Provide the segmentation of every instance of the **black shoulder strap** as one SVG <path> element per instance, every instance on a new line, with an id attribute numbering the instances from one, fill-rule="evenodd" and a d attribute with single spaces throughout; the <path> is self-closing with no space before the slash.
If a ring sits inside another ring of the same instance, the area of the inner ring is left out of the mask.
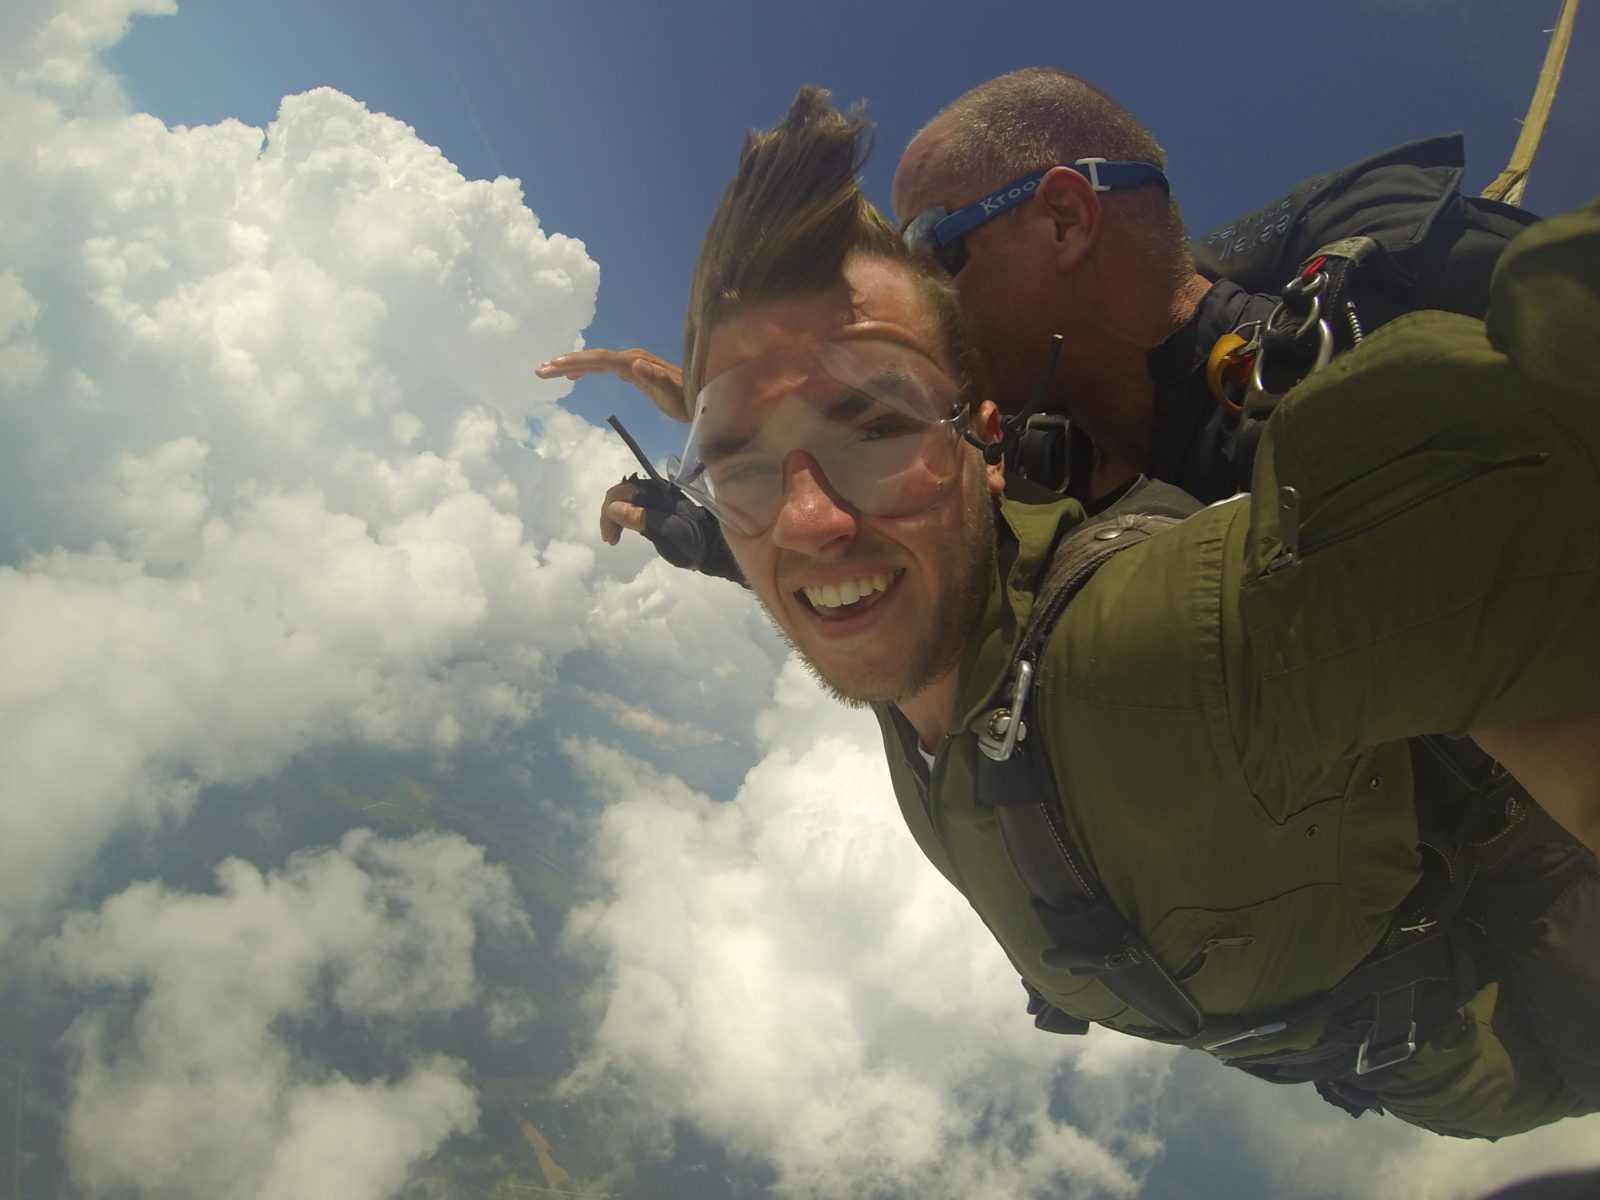
<path id="1" fill-rule="evenodd" d="M 1234 352 L 1250 364 L 1249 381 L 1237 406 L 1237 419 L 1229 451 L 1237 490 L 1250 490 L 1255 456 L 1266 422 L 1285 394 L 1336 355 L 1355 346 L 1366 334 L 1350 290 L 1359 270 L 1378 253 L 1378 243 L 1368 236 L 1346 237 L 1319 247 L 1282 287 L 1279 301 L 1267 320 L 1256 325 L 1250 342 Z"/>

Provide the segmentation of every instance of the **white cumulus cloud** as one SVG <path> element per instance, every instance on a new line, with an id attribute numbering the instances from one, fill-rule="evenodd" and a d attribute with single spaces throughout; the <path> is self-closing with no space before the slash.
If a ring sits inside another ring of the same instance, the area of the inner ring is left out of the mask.
<path id="1" fill-rule="evenodd" d="M 596 744 L 569 748 L 593 788 L 618 798 L 606 812 L 597 841 L 600 873 L 613 894 L 575 914 L 569 936 L 606 957 L 604 1015 L 592 1053 L 568 1086 L 579 1096 L 613 1087 L 657 1097 L 663 1118 L 682 1117 L 750 1163 L 769 1162 L 779 1174 L 775 1193 L 786 1196 L 891 1195 L 1135 1195 L 1138 1168 L 1155 1150 L 1144 1093 L 1165 1073 L 1165 1054 L 1121 1039 L 1118 1073 L 1144 1086 L 1107 1089 L 1074 1120 L 1057 1114 L 1055 1094 L 1099 1086 L 1086 1065 L 1101 1039 L 1049 1039 L 1033 1030 L 1023 1014 L 1024 994 L 1006 960 L 962 901 L 923 859 L 899 822 L 872 721 L 827 701 L 797 666 L 789 667 L 760 723 L 764 755 L 732 803 L 716 802 Z"/>
<path id="2" fill-rule="evenodd" d="M 425 1048 L 428 1022 L 474 1007 L 502 1034 L 525 1023 L 535 1006 L 484 986 L 473 956 L 484 929 L 524 929 L 507 876 L 459 837 L 387 842 L 365 833 L 278 865 L 221 860 L 214 892 L 135 882 L 106 853 L 142 831 L 202 848 L 179 831 L 206 789 L 262 783 L 314 750 L 347 746 L 443 752 L 526 725 L 552 685 L 555 661 L 585 644 L 585 619 L 614 578 L 597 572 L 587 513 L 550 497 L 594 496 L 622 461 L 596 430 L 555 407 L 562 389 L 533 381 L 534 364 L 576 344 L 593 311 L 599 272 L 579 241 L 541 229 L 515 180 L 469 181 L 402 122 L 328 88 L 286 99 L 272 124 L 172 128 L 132 109 L 98 57 L 137 15 L 174 7 L 135 0 L 24 0 L 0 14 L 0 378 L 0 908 L 0 958 L 8 988 L 73 996 L 62 1145 L 74 1182 L 88 1194 L 261 1198 L 395 1195 L 415 1165 L 478 1118 L 465 1064 Z M 346 1062 L 317 1039 L 343 1021 L 374 1044 Z"/>
<path id="3" fill-rule="evenodd" d="M 31 5 L 36 26 L 12 30 L 38 56 L 1 82 L 7 114 L 0 167 L 9 184 L 0 240 L 0 652 L 11 666 L 0 686 L 0 907 L 13 927 L 52 903 L 122 822 L 182 811 L 198 786 L 260 778 L 308 746 L 342 740 L 444 746 L 530 715 L 550 677 L 549 628 L 563 629 L 562 653 L 580 643 L 593 555 L 574 509 L 557 504 L 527 520 L 528 422 L 548 421 L 555 436 L 593 452 L 600 435 L 553 407 L 557 390 L 533 383 L 532 365 L 575 342 L 592 314 L 598 272 L 578 241 L 542 230 L 513 180 L 469 181 L 405 125 L 330 89 L 288 98 L 265 132 L 234 122 L 186 130 L 107 104 L 94 51 L 114 40 L 138 4 Z M 580 494 L 583 468 L 543 464 L 547 487 Z"/>
<path id="4" fill-rule="evenodd" d="M 71 917 L 50 950 L 59 975 L 79 987 L 135 997 L 131 1013 L 113 1000 L 89 1005 L 65 1035 L 75 1070 L 67 1137 L 79 1184 L 95 1195 L 129 1187 L 153 1195 L 200 1200 L 300 1200 L 314 1195 L 373 1199 L 393 1194 L 411 1166 L 450 1134 L 472 1128 L 478 1108 L 461 1063 L 436 1055 L 406 1061 L 393 1078 L 356 1080 L 295 1050 L 291 1039 L 334 1014 L 381 1027 L 455 1011 L 477 1001 L 479 990 L 471 955 L 478 924 L 519 927 L 524 919 L 505 874 L 485 868 L 481 851 L 456 837 L 428 836 L 396 844 L 357 830 L 336 849 L 306 851 L 267 876 L 238 859 L 221 864 L 216 895 L 178 893 L 141 883 L 107 900 L 96 913 Z"/>

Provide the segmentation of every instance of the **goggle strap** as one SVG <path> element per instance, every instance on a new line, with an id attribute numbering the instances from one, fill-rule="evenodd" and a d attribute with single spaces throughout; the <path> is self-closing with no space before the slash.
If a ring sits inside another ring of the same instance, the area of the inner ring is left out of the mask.
<path id="1" fill-rule="evenodd" d="M 1010 182 L 978 201 L 938 221 L 931 230 L 932 239 L 942 247 L 1029 198 L 1036 192 L 1039 183 L 1052 167 L 1046 167 Z M 1070 164 L 1070 168 L 1086 178 L 1096 192 L 1155 183 L 1170 194 L 1170 184 L 1163 172 L 1152 164 L 1087 157 Z M 907 227 L 908 240 L 921 218 Z"/>

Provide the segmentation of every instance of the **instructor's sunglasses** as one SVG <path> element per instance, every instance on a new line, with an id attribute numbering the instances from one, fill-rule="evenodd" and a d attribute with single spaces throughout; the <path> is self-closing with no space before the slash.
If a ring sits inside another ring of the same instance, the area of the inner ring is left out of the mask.
<path id="1" fill-rule="evenodd" d="M 1046 167 L 1006 184 L 994 192 L 952 214 L 941 206 L 931 207 L 910 221 L 903 229 L 902 236 L 906 245 L 914 252 L 928 252 L 953 277 L 965 266 L 968 257 L 963 238 L 980 225 L 1020 204 L 1035 193 L 1039 183 L 1052 167 Z M 1088 179 L 1095 191 L 1142 186 L 1147 183 L 1158 183 L 1165 192 L 1171 192 L 1168 180 L 1159 168 L 1147 163 L 1112 161 L 1092 157 L 1078 160 L 1070 167 Z"/>

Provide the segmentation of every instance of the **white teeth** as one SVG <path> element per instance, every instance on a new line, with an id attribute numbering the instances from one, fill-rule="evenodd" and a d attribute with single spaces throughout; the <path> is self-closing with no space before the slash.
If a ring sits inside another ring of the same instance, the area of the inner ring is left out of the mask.
<path id="1" fill-rule="evenodd" d="M 881 573 L 870 577 L 834 584 L 802 588 L 803 592 L 812 605 L 819 608 L 836 608 L 855 603 L 860 599 L 876 592 L 887 590 L 896 573 Z"/>

